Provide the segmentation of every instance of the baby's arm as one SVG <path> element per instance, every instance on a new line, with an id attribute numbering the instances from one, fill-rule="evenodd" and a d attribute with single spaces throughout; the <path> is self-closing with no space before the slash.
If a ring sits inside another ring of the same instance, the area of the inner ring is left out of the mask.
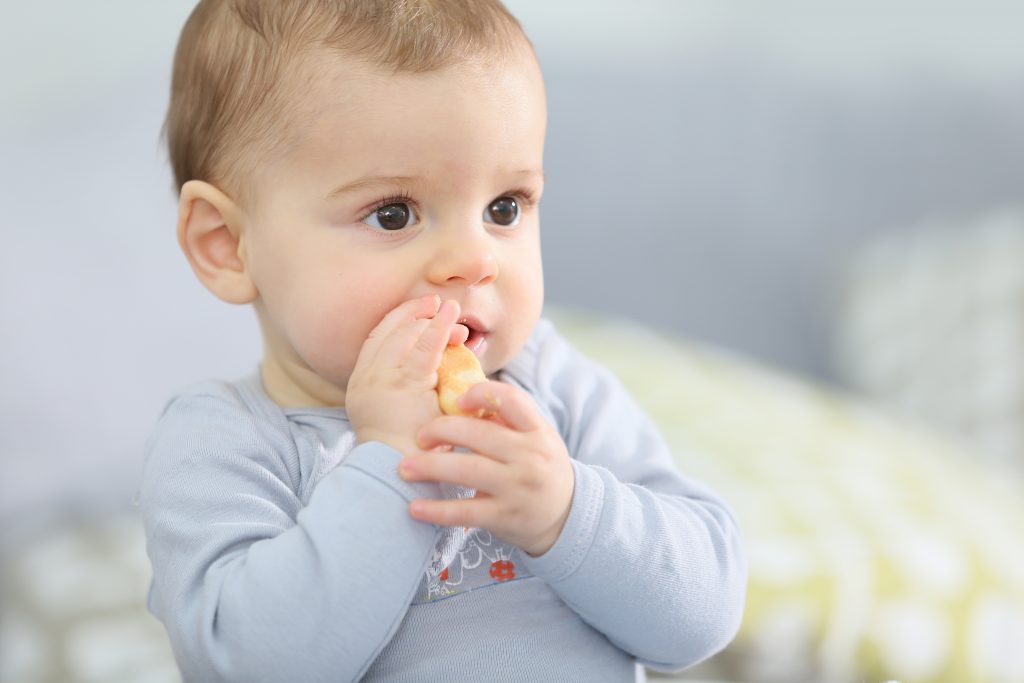
<path id="1" fill-rule="evenodd" d="M 391 638 L 405 614 L 435 544 L 437 528 L 411 519 L 406 511 L 410 499 L 439 496 L 437 486 L 408 484 L 397 478 L 397 464 L 417 424 L 438 413 L 434 373 L 459 309 L 430 298 L 407 302 L 388 314 L 366 342 L 349 386 L 349 416 L 361 443 L 317 486 L 305 508 L 299 497 L 300 471 L 285 419 L 278 413 L 254 416 L 229 387 L 214 384 L 168 407 L 152 440 L 143 483 L 142 505 L 154 575 L 150 605 L 164 623 L 187 681 L 356 681 Z"/>
<path id="2" fill-rule="evenodd" d="M 294 492 L 299 475 L 293 454 L 273 455 L 274 446 L 258 422 L 230 396 L 230 389 L 211 385 L 209 392 L 170 404 L 151 443 L 141 498 L 149 554 L 155 571 L 149 606 L 165 624 L 185 681 L 356 681 L 390 639 L 405 614 L 435 542 L 436 528 L 408 518 L 408 500 L 438 495 L 435 488 L 405 484 L 394 474 L 401 454 L 377 442 L 355 447 L 342 464 L 319 483 L 305 508 Z"/>
<path id="3" fill-rule="evenodd" d="M 723 648 L 738 628 L 745 594 L 745 561 L 735 520 L 723 502 L 710 490 L 678 473 L 663 439 L 613 376 L 577 354 L 555 333 L 544 326 L 504 378 L 529 390 L 552 411 L 558 432 L 543 420 L 535 403 L 518 387 L 495 382 L 474 386 L 459 402 L 465 409 L 492 408 L 495 420 L 444 417 L 431 423 L 419 435 L 424 448 L 447 443 L 469 449 L 470 455 L 432 454 L 404 459 L 401 470 L 412 481 L 449 481 L 479 489 L 475 500 L 420 501 L 412 506 L 413 515 L 436 524 L 481 526 L 537 557 L 523 559 L 527 569 L 544 579 L 581 617 L 639 660 L 658 668 L 676 669 L 691 665 Z"/>
<path id="4" fill-rule="evenodd" d="M 541 401 L 551 406 L 574 462 L 575 488 L 570 514 L 558 542 L 542 557 L 527 560 L 527 569 L 544 578 L 581 617 L 647 665 L 670 670 L 692 665 L 722 649 L 732 639 L 741 621 L 746 585 L 746 559 L 736 521 L 724 502 L 709 488 L 679 473 L 661 435 L 611 373 L 585 359 L 552 332 L 541 345 L 536 382 Z"/>

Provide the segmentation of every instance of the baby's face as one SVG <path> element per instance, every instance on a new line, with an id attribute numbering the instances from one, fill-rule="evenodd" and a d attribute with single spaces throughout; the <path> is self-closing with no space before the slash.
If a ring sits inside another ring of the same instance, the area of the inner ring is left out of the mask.
<path id="1" fill-rule="evenodd" d="M 265 340 L 264 372 L 271 397 L 284 405 L 343 405 L 346 386 L 364 340 L 389 311 L 409 299 L 431 294 L 458 301 L 471 335 L 467 344 L 479 357 L 486 373 L 500 369 L 522 348 L 540 315 L 543 293 L 537 201 L 542 191 L 546 104 L 541 74 L 532 55 L 525 51 L 498 65 L 472 64 L 425 74 L 395 74 L 333 56 L 324 56 L 302 109 L 300 143 L 283 158 L 266 163 L 255 175 L 254 202 L 246 210 L 243 248 L 259 297 L 256 303 Z"/>

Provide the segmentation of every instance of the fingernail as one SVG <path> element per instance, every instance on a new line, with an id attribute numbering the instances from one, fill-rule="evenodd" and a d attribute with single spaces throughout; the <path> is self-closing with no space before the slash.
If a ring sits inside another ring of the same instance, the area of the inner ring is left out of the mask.
<path id="1" fill-rule="evenodd" d="M 399 469 L 399 474 L 403 479 L 407 479 L 411 477 L 414 473 L 414 469 L 410 461 L 406 459 L 400 462 Z"/>

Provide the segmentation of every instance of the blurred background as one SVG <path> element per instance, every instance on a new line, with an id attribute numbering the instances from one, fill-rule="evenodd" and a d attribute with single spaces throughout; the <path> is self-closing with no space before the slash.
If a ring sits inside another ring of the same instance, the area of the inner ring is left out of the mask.
<path id="1" fill-rule="evenodd" d="M 634 322 L 860 400 L 969 445 L 973 457 L 1017 472 L 1024 440 L 1024 3 L 987 0 L 871 0 L 736 2 L 713 0 L 507 0 L 536 46 L 548 82 L 550 114 L 543 215 L 548 304 Z M 174 239 L 175 199 L 160 134 L 174 45 L 193 0 L 98 0 L 89 4 L 58 0 L 48 3 L 6 3 L 0 24 L 0 228 L 5 236 L 0 262 L 0 524 L 8 549 L 54 517 L 129 510 L 146 438 L 169 392 L 198 378 L 236 378 L 254 369 L 260 352 L 254 315 L 215 300 L 195 280 Z M 7 621 L 8 658 L 16 647 L 46 649 Z M 135 555 L 132 577 L 144 581 L 145 560 Z M 114 531 L 113 543 L 134 533 L 129 524 Z"/>

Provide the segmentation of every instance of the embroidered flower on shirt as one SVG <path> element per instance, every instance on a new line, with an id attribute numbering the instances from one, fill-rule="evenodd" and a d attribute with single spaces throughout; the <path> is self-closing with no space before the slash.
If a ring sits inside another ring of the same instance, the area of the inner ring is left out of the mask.
<path id="1" fill-rule="evenodd" d="M 490 567 L 489 575 L 497 581 L 502 582 L 515 579 L 515 564 L 508 560 L 499 560 L 492 563 Z"/>
<path id="2" fill-rule="evenodd" d="M 425 602 L 448 597 L 488 585 L 498 584 L 524 577 L 521 569 L 513 560 L 515 548 L 500 542 L 489 532 L 483 529 L 470 529 L 468 535 L 461 527 L 446 530 L 439 540 L 431 559 L 428 563 L 420 589 L 418 601 Z"/>

